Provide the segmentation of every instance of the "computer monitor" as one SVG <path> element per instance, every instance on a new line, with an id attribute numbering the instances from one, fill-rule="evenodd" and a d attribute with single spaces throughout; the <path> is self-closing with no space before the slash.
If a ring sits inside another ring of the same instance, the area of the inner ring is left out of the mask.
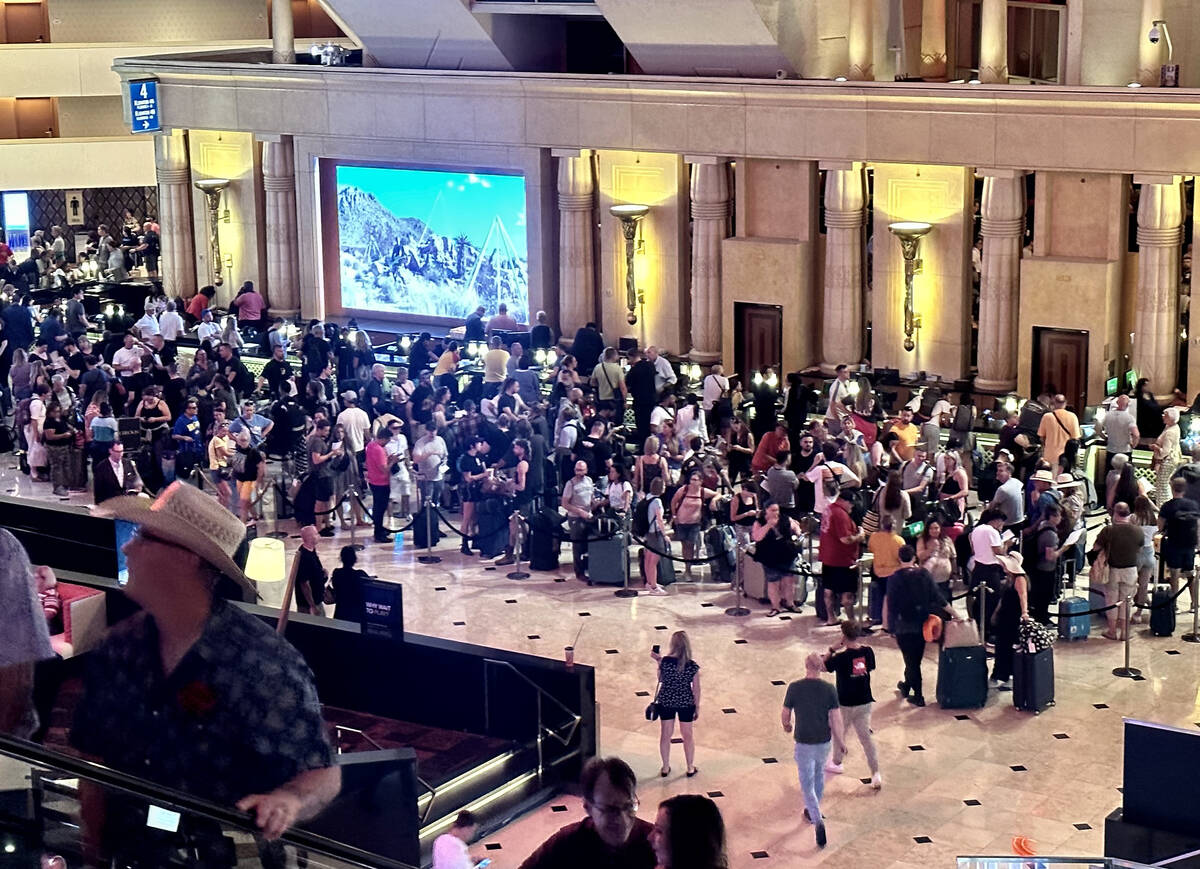
<path id="1" fill-rule="evenodd" d="M 1119 380 L 1116 376 L 1111 378 L 1107 379 L 1105 389 L 1106 396 L 1113 396 L 1117 394 L 1119 387 Z"/>
<path id="2" fill-rule="evenodd" d="M 1136 370 L 1130 369 L 1126 374 L 1126 380 L 1128 388 L 1132 388 L 1136 385 L 1138 378 Z"/>

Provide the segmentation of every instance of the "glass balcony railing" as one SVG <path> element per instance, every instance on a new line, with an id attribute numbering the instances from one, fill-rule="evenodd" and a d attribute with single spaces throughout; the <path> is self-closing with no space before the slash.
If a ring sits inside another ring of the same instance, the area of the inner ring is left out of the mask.
<path id="1" fill-rule="evenodd" d="M 1154 869 L 1148 865 L 1104 857 L 1018 857 L 1010 856 L 981 856 L 961 857 L 957 858 L 957 869 Z"/>
<path id="2" fill-rule="evenodd" d="M 0 867 L 51 867 L 59 869 L 104 865 L 126 869 L 160 869 L 164 867 L 202 867 L 212 869 L 306 865 L 315 869 L 408 869 L 412 867 L 295 827 L 275 843 L 262 841 L 251 816 L 90 762 L 54 753 L 27 742 L 0 735 Z"/>

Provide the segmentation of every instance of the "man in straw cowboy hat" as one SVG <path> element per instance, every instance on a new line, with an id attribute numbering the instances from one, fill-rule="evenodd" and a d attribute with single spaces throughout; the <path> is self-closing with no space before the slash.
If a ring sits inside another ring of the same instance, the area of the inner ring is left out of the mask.
<path id="1" fill-rule="evenodd" d="M 275 840 L 294 824 L 314 816 L 338 794 L 342 778 L 332 756 L 312 675 L 301 655 L 267 625 L 214 593 L 222 575 L 253 592 L 254 587 L 232 558 L 246 534 L 241 521 L 195 487 L 175 482 L 153 500 L 136 496 L 113 497 L 97 507 L 97 514 L 138 524 L 137 534 L 123 547 L 130 575 L 124 592 L 143 609 L 115 627 L 91 663 L 71 736 L 73 746 L 110 766 L 252 814 L 265 840 Z M 122 813 L 109 812 L 104 842 L 130 844 L 110 822 Z"/>

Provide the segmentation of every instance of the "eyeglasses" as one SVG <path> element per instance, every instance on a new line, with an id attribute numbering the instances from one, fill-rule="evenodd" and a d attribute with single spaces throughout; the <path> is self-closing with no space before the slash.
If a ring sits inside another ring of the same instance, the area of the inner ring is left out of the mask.
<path id="1" fill-rule="evenodd" d="M 586 804 L 589 809 L 605 817 L 618 817 L 624 815 L 631 815 L 636 814 L 640 807 L 639 801 L 636 799 L 620 805 L 612 806 L 606 806 L 588 802 Z"/>

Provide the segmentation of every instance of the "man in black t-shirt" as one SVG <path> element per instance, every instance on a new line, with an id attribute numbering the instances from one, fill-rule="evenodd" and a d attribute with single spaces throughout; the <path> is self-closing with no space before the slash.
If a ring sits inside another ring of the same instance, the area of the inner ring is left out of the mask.
<path id="1" fill-rule="evenodd" d="M 269 392 L 272 397 L 278 397 L 281 382 L 286 379 L 294 378 L 294 371 L 290 362 L 285 359 L 285 348 L 281 345 L 275 345 L 272 351 L 272 358 L 263 366 L 260 383 L 265 379 Z"/>
<path id="2" fill-rule="evenodd" d="M 1172 498 L 1163 505 L 1159 513 L 1159 523 L 1165 534 L 1160 546 L 1160 556 L 1164 561 L 1173 596 L 1178 591 L 1180 574 L 1186 575 L 1194 607 L 1196 599 L 1196 590 L 1194 583 L 1194 566 L 1198 535 L 1197 520 L 1200 516 L 1200 504 L 1187 496 L 1187 481 L 1180 476 L 1171 480 Z"/>
<path id="3" fill-rule="evenodd" d="M 841 623 L 843 638 L 840 644 L 831 647 L 824 660 L 826 670 L 836 674 L 837 694 L 842 708 L 843 740 L 833 751 L 824 771 L 829 774 L 843 773 L 842 761 L 846 751 L 844 735 L 852 726 L 862 746 L 871 772 L 871 784 L 874 789 L 882 788 L 882 780 L 879 770 L 878 755 L 871 731 L 871 718 L 874 700 L 871 690 L 871 673 L 875 668 L 874 650 L 859 643 L 860 627 L 856 621 L 851 620 Z"/>

